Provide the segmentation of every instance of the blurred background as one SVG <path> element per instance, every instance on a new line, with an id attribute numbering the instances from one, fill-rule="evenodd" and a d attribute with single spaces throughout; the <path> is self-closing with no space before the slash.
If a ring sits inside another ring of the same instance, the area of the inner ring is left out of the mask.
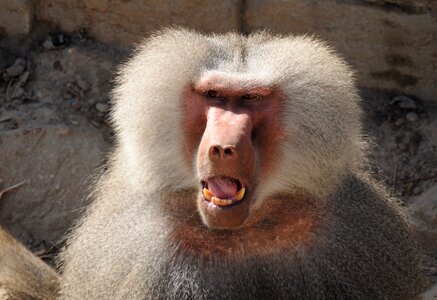
<path id="1" fill-rule="evenodd" d="M 62 238 L 89 201 L 86 197 L 94 176 L 104 168 L 105 155 L 112 145 L 112 131 L 107 119 L 110 108 L 108 99 L 117 66 L 128 58 L 137 43 L 164 26 L 181 26 L 209 33 L 239 32 L 246 35 L 262 29 L 281 34 L 304 34 L 317 36 L 332 45 L 356 71 L 357 84 L 363 97 L 364 119 L 364 132 L 372 144 L 370 172 L 389 186 L 390 192 L 398 197 L 418 229 L 418 236 L 423 249 L 423 271 L 429 280 L 428 298 L 437 295 L 437 6 L 437 0 L 234 0 L 218 1 L 196 0 L 165 1 L 151 0 L 0 0 L 0 223 L 41 257 L 50 260 L 61 244 Z"/>

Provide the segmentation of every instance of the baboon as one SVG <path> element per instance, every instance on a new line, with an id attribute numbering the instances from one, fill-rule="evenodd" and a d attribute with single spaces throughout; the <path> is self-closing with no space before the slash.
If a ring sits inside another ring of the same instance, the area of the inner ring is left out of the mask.
<path id="1" fill-rule="evenodd" d="M 324 43 L 313 38 L 297 36 L 276 36 L 263 32 L 245 36 L 233 33 L 207 36 L 185 29 L 167 29 L 151 37 L 140 46 L 130 61 L 121 67 L 113 97 L 112 119 L 116 134 L 116 145 L 108 164 L 108 169 L 99 180 L 92 196 L 94 201 L 67 239 L 66 247 L 60 256 L 62 274 L 60 299 L 411 299 L 417 297 L 421 287 L 417 246 L 402 210 L 379 183 L 375 182 L 367 171 L 365 154 L 366 144 L 361 135 L 361 112 L 352 72 L 343 60 Z"/>

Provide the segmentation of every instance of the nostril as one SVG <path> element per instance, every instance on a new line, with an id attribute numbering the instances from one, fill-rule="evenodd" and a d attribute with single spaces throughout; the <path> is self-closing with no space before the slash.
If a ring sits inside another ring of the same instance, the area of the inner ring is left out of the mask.
<path id="1" fill-rule="evenodd" d="M 209 155 L 211 159 L 219 159 L 221 156 L 221 151 L 222 151 L 220 147 L 216 145 L 214 145 L 209 148 Z"/>
<path id="2" fill-rule="evenodd" d="M 225 156 L 232 156 L 233 154 L 233 150 L 230 148 L 226 148 L 224 151 Z"/>
<path id="3" fill-rule="evenodd" d="M 220 149 L 218 147 L 214 146 L 212 149 L 212 154 L 215 155 L 219 156 L 220 154 Z"/>

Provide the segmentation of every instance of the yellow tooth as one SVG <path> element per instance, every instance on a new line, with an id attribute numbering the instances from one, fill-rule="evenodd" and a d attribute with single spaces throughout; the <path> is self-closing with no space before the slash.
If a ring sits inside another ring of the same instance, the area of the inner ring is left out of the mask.
<path id="1" fill-rule="evenodd" d="M 211 197 L 211 201 L 214 205 L 221 206 L 228 206 L 232 204 L 233 204 L 233 200 L 229 199 L 221 199 L 213 196 Z"/>
<path id="2" fill-rule="evenodd" d="M 245 188 L 241 188 L 240 191 L 239 190 L 235 197 L 236 200 L 239 201 L 244 197 L 245 193 Z"/>
<path id="3" fill-rule="evenodd" d="M 211 201 L 212 194 L 207 188 L 203 188 L 203 194 L 206 199 L 210 201 Z"/>
<path id="4" fill-rule="evenodd" d="M 220 205 L 220 199 L 216 197 L 212 196 L 211 198 L 211 202 L 216 205 Z"/>

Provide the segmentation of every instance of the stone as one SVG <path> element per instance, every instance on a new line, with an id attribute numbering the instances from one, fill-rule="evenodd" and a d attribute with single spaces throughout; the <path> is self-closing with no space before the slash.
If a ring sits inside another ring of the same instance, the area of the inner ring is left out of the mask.
<path id="1" fill-rule="evenodd" d="M 21 58 L 17 58 L 14 63 L 13 65 L 6 69 L 6 75 L 10 77 L 16 77 L 22 74 L 24 71 L 26 67 L 26 62 L 25 60 Z"/>
<path id="2" fill-rule="evenodd" d="M 95 105 L 97 111 L 98 111 L 105 114 L 106 112 L 107 114 L 110 110 L 110 109 L 109 105 L 100 102 Z"/>
<path id="3" fill-rule="evenodd" d="M 401 95 L 403 96 L 398 96 L 393 98 L 392 102 L 397 104 L 400 107 L 406 109 L 415 109 L 417 108 L 416 104 L 414 100 L 406 96 Z"/>
<path id="4" fill-rule="evenodd" d="M 69 98 L 72 95 L 80 97 L 80 98 L 83 97 L 83 93 L 82 89 L 81 89 L 75 84 L 71 83 L 67 83 L 66 88 L 66 92 L 65 90 L 64 95 L 67 95 L 68 92 L 70 94 Z"/>
<path id="5" fill-rule="evenodd" d="M 71 118 L 70 123 L 76 126 L 80 124 L 78 120 L 74 118 Z"/>
<path id="6" fill-rule="evenodd" d="M 80 100 L 76 98 L 71 98 L 73 99 L 69 99 L 68 102 L 71 108 L 75 109 L 76 110 L 80 110 L 82 108 L 82 104 Z"/>
<path id="7" fill-rule="evenodd" d="M 51 38 L 49 36 L 43 43 L 43 48 L 47 50 L 52 50 L 56 48 L 53 43 Z"/>
<path id="8" fill-rule="evenodd" d="M 34 17 L 34 7 L 35 1 L 31 0 L 15 0 L 11 1 L 5 0 L 0 0 L 0 28 L 3 28 L 6 33 L 10 35 L 19 35 L 28 34 L 32 28 Z"/>
<path id="9" fill-rule="evenodd" d="M 422 248 L 427 252 L 431 254 L 437 253 L 437 185 L 435 185 L 429 189 L 416 198 L 414 202 L 408 207 L 408 210 L 417 229 L 421 243 Z"/>
<path id="10" fill-rule="evenodd" d="M 22 87 L 25 86 L 30 76 L 30 72 L 29 71 L 25 71 L 25 72 L 21 74 L 18 82 L 18 85 Z"/>
<path id="11" fill-rule="evenodd" d="M 87 91 L 91 89 L 91 84 L 87 81 L 81 78 L 78 78 L 76 81 L 77 86 L 83 91 Z"/>
<path id="12" fill-rule="evenodd" d="M 11 96 L 11 99 L 17 99 L 21 98 L 24 94 L 25 92 L 23 88 L 22 87 L 18 87 L 14 89 L 14 91 Z"/>
<path id="13" fill-rule="evenodd" d="M 84 119 L 77 116 L 78 125 L 58 124 L 53 126 L 45 125 L 39 128 L 25 128 L 16 130 L 0 131 L 0 165 L 2 182 L 0 186 L 0 190 L 21 182 L 26 182 L 13 191 L 4 194 L 0 202 L 0 223 L 26 244 L 32 240 L 42 240 L 52 243 L 59 241 L 64 237 L 67 230 L 77 219 L 82 209 L 87 203 L 86 196 L 97 167 L 101 162 L 109 145 L 103 140 L 102 134 Z"/>
<path id="14" fill-rule="evenodd" d="M 399 127 L 403 125 L 404 123 L 404 119 L 400 118 L 396 120 L 395 125 Z"/>
<path id="15" fill-rule="evenodd" d="M 8 113 L 4 113 L 1 115 L 0 116 L 0 123 L 2 123 L 10 120 L 13 119 L 14 116 L 15 115 L 9 112 Z M 0 179 L 0 184 L 2 181 L 0 177 Z"/>
<path id="16" fill-rule="evenodd" d="M 418 121 L 419 117 L 418 116 L 415 112 L 410 112 L 406 114 L 406 118 L 408 121 L 413 123 Z"/>

